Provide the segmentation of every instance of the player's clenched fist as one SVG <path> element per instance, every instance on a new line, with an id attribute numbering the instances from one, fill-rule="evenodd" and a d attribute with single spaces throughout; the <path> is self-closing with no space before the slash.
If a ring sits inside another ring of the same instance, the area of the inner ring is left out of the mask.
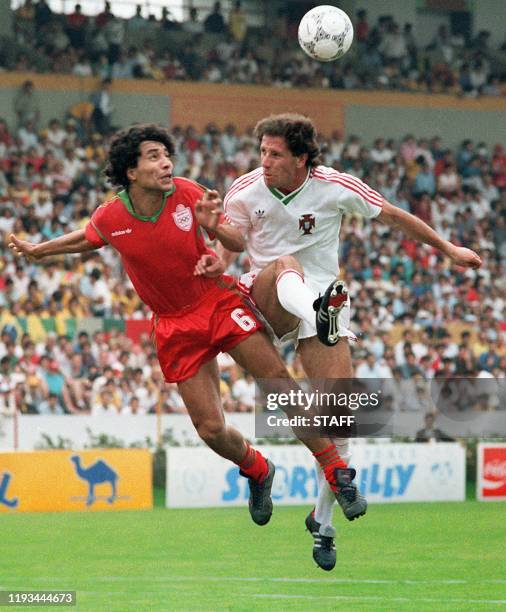
<path id="1" fill-rule="evenodd" d="M 195 212 L 198 223 L 207 230 L 214 230 L 219 225 L 222 212 L 222 201 L 217 191 L 215 190 L 206 190 L 202 198 L 195 204 Z"/>
<path id="2" fill-rule="evenodd" d="M 211 278 L 219 276 L 225 272 L 225 265 L 223 261 L 219 258 L 213 255 L 209 254 L 203 254 L 197 263 L 194 270 L 194 275 L 209 277 Z"/>

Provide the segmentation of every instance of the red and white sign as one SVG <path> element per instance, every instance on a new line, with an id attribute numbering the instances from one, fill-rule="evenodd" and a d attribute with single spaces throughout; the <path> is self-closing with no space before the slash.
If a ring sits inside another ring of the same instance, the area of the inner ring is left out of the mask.
<path id="1" fill-rule="evenodd" d="M 493 501 L 506 500 L 506 444 L 494 444 L 482 443 L 477 445 L 477 499 L 481 501 Z"/>

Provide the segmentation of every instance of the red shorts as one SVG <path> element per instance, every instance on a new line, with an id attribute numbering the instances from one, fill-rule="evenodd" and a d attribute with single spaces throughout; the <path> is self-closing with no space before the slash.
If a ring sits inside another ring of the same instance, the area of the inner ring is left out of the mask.
<path id="1" fill-rule="evenodd" d="M 166 382 L 181 382 L 195 375 L 202 365 L 210 361 L 221 352 L 226 352 L 263 327 L 257 318 L 251 311 L 237 292 L 226 287 L 216 286 L 207 292 L 197 304 L 190 310 L 180 314 L 154 317 L 154 334 L 159 362 Z"/>

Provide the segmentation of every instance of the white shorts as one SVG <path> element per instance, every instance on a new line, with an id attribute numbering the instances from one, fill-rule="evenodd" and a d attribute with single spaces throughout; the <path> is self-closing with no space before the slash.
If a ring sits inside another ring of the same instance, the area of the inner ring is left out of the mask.
<path id="1" fill-rule="evenodd" d="M 287 341 L 292 341 L 296 343 L 299 340 L 312 337 L 317 335 L 315 321 L 310 323 L 306 321 L 302 320 L 296 328 L 279 339 L 274 333 L 267 320 L 265 320 L 251 296 L 253 285 L 258 273 L 254 272 L 250 272 L 242 275 L 237 282 L 237 286 L 239 290 L 250 302 L 252 306 L 265 324 L 271 336 L 279 343 Z M 349 296 L 347 302 L 343 307 L 339 315 L 339 322 L 338 335 L 353 341 L 357 341 L 356 335 L 349 329 L 350 323 L 350 312 L 351 302 Z M 315 293 L 315 299 L 320 295 L 324 293 L 331 281 L 330 279 L 326 286 L 322 288 L 319 283 L 312 282 L 306 277 L 303 282 Z"/>

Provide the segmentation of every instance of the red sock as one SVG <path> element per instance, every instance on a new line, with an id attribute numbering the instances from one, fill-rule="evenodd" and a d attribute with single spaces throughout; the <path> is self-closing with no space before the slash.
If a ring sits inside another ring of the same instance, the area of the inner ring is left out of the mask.
<path id="1" fill-rule="evenodd" d="M 332 490 L 336 492 L 335 468 L 347 468 L 347 464 L 342 460 L 335 446 L 331 444 L 323 450 L 313 454 L 319 463 Z"/>
<path id="2" fill-rule="evenodd" d="M 247 443 L 247 450 L 245 455 L 241 462 L 238 464 L 240 469 L 241 474 L 249 478 L 251 478 L 261 483 L 267 475 L 269 470 L 266 460 L 260 452 L 254 449 L 251 445 Z"/>

